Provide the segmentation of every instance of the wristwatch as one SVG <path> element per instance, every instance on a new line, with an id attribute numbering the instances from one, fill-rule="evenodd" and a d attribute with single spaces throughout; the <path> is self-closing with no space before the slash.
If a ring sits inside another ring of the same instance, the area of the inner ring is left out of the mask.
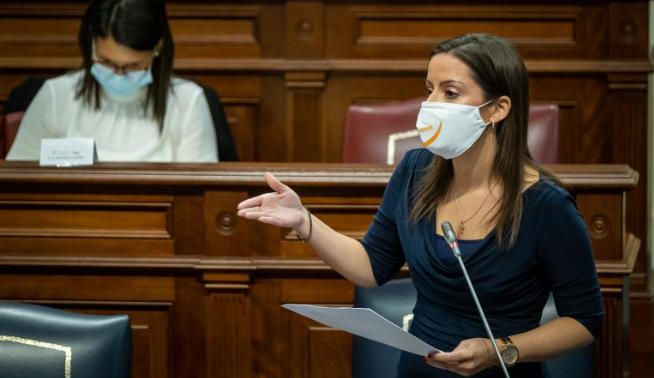
<path id="1" fill-rule="evenodd" d="M 501 351 L 501 356 L 504 363 L 508 368 L 516 364 L 519 358 L 519 351 L 517 347 L 509 337 L 503 337 L 501 339 L 503 343 Z"/>

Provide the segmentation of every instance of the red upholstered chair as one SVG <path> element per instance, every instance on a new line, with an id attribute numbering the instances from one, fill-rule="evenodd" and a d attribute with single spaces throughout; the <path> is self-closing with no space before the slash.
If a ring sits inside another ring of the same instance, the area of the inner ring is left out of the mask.
<path id="1" fill-rule="evenodd" d="M 5 144 L 5 129 L 4 125 L 5 121 L 5 117 L 4 115 L 0 115 L 0 159 L 4 159 L 6 155 Z"/>
<path id="2" fill-rule="evenodd" d="M 423 98 L 417 98 L 404 101 L 367 105 L 353 105 L 349 107 L 344 134 L 342 161 L 348 163 L 375 163 L 392 165 L 399 161 L 409 149 L 422 147 L 415 128 L 415 124 L 420 107 Z M 534 159 L 539 163 L 548 164 L 557 162 L 558 146 L 558 125 L 559 113 L 558 106 L 554 104 L 532 105 L 530 109 L 530 116 L 528 136 L 528 145 Z"/>
<path id="3" fill-rule="evenodd" d="M 532 104 L 530 108 L 528 130 L 528 147 L 534 160 L 539 163 L 544 164 L 554 164 L 558 162 L 559 118 L 559 107 L 555 104 Z"/>
<path id="4" fill-rule="evenodd" d="M 0 158 L 4 158 L 9 151 L 12 145 L 17 133 L 19 126 L 24 115 L 24 112 L 13 112 L 6 115 L 2 117 L 3 121 L 0 127 L 0 132 L 2 135 L 0 138 L 0 142 L 2 145 L 0 148 Z"/>
<path id="5" fill-rule="evenodd" d="M 7 155 L 7 151 L 5 149 L 5 116 L 1 115 L 0 116 L 0 159 L 4 159 Z"/>

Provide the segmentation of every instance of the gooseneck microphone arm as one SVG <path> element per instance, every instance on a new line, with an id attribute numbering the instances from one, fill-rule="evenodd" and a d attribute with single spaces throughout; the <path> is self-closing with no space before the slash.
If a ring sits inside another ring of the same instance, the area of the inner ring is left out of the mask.
<path id="1" fill-rule="evenodd" d="M 495 339 L 490 328 L 481 305 L 476 294 L 476 292 L 470 279 L 466 268 L 461 256 L 461 252 L 458 244 L 457 239 L 450 222 L 446 221 L 442 223 L 442 229 L 445 239 L 458 261 L 463 273 L 469 289 L 481 318 L 492 345 L 495 351 L 502 370 L 506 378 L 510 378 L 509 374 L 498 347 L 496 344 Z"/>

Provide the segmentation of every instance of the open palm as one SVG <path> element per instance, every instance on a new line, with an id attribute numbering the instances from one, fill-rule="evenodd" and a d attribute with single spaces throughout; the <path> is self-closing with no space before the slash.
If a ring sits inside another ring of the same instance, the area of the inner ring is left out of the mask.
<path id="1" fill-rule="evenodd" d="M 293 190 L 279 181 L 275 176 L 270 173 L 265 173 L 265 179 L 270 188 L 274 190 L 274 192 L 263 194 L 246 200 L 240 203 L 237 208 L 239 216 L 249 219 L 257 220 L 263 223 L 295 229 L 301 226 L 306 217 L 306 214 L 299 197 Z"/>

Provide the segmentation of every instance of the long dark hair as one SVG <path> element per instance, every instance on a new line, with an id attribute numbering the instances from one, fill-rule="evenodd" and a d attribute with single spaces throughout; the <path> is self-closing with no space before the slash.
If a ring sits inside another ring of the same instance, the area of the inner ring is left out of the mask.
<path id="1" fill-rule="evenodd" d="M 148 88 L 145 104 L 145 115 L 151 108 L 153 116 L 162 128 L 166 112 L 167 98 L 170 87 L 174 56 L 174 45 L 168 21 L 164 0 L 93 0 L 87 9 L 83 17 L 78 37 L 78 41 L 83 58 L 83 66 L 84 74 L 78 85 L 76 94 L 77 98 L 82 98 L 85 104 L 100 109 L 100 86 L 90 72 L 93 61 L 93 44 L 96 38 L 105 38 L 110 36 L 118 43 L 137 51 L 154 51 L 160 42 L 163 42 L 158 55 L 153 60 L 152 66 L 153 82 Z"/>
<path id="2" fill-rule="evenodd" d="M 525 165 L 534 167 L 542 176 L 550 178 L 560 185 L 559 181 L 550 173 L 533 161 L 527 146 L 527 131 L 529 112 L 529 89 L 528 74 L 522 59 L 510 43 L 501 38 L 486 34 L 467 34 L 441 43 L 432 50 L 430 57 L 443 53 L 452 54 L 468 66 L 476 83 L 482 88 L 485 102 L 505 95 L 511 99 L 511 109 L 507 117 L 496 125 L 494 130 L 497 141 L 497 153 L 494 159 L 491 176 L 498 180 L 504 190 L 499 203 L 493 208 L 494 212 L 489 222 L 494 223 L 499 246 L 511 247 L 517 239 L 523 209 L 522 192 L 525 176 Z M 434 156 L 419 184 L 414 196 L 411 218 L 417 220 L 432 215 L 448 194 L 454 173 L 452 161 Z"/>

